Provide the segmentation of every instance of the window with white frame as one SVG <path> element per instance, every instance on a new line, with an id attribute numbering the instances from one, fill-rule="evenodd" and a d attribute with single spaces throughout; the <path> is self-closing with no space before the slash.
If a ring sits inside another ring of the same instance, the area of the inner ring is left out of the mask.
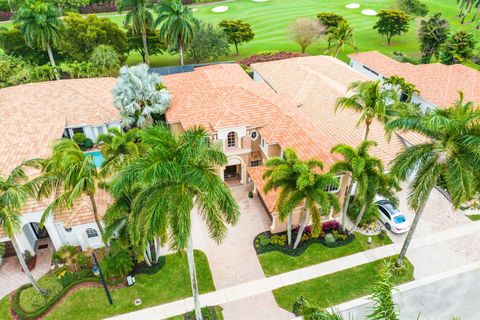
<path id="1" fill-rule="evenodd" d="M 98 233 L 97 230 L 96 230 L 92 228 L 87 228 L 85 232 L 86 232 L 88 238 L 91 238 L 98 237 Z"/>
<path id="2" fill-rule="evenodd" d="M 205 137 L 205 144 L 208 146 L 212 145 L 211 144 L 211 137 Z"/>
<path id="3" fill-rule="evenodd" d="M 327 192 L 334 193 L 336 193 L 340 191 L 341 181 L 342 176 L 335 176 L 336 181 L 337 179 L 337 184 L 331 184 L 327 186 L 324 190 Z"/>
<path id="4" fill-rule="evenodd" d="M 258 132 L 255 130 L 251 132 L 251 138 L 254 142 L 258 137 Z"/>
<path id="5" fill-rule="evenodd" d="M 234 132 L 229 132 L 227 136 L 227 147 L 230 148 L 235 147 L 236 145 L 236 133 Z"/>
<path id="6" fill-rule="evenodd" d="M 255 167 L 260 166 L 260 160 L 252 160 L 251 163 L 251 167 Z"/>

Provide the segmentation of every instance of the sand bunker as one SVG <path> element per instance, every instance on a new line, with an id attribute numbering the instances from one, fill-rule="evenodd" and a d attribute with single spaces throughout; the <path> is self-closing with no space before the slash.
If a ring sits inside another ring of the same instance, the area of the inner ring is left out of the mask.
<path id="1" fill-rule="evenodd" d="M 349 9 L 356 9 L 360 7 L 360 4 L 356 3 L 350 3 L 349 5 L 348 3 L 345 7 Z"/>
<path id="2" fill-rule="evenodd" d="M 212 8 L 212 10 L 210 11 L 214 12 L 219 13 L 225 12 L 230 8 L 227 6 L 219 6 Z"/>
<path id="3" fill-rule="evenodd" d="M 375 10 L 367 9 L 366 10 L 362 10 L 361 13 L 364 15 L 370 16 L 374 16 L 378 14 L 377 13 Z"/>

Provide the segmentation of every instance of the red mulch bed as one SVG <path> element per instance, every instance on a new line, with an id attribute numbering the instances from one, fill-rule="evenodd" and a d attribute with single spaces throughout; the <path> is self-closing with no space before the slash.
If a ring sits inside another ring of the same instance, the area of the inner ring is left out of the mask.
<path id="1" fill-rule="evenodd" d="M 279 53 L 267 54 L 256 54 L 241 60 L 238 62 L 239 64 L 249 66 L 254 63 L 272 61 L 285 59 L 305 56 L 304 54 L 292 52 L 277 52 Z"/>

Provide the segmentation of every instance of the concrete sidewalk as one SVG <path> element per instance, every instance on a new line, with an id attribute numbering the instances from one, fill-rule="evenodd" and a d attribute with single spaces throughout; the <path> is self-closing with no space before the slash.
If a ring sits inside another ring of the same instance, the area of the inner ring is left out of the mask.
<path id="1" fill-rule="evenodd" d="M 210 306 L 219 305 L 238 300 L 263 294 L 282 287 L 312 279 L 340 271 L 397 254 L 401 248 L 401 243 L 393 244 L 358 253 L 337 259 L 270 277 L 252 281 L 222 289 L 209 293 L 200 296 L 200 301 L 202 306 Z M 185 313 L 193 309 L 193 298 L 187 298 L 185 299 L 117 316 L 109 319 L 122 320 L 131 320 L 135 319 L 150 320 L 155 320 L 162 319 Z M 477 233 L 480 231 L 480 222 L 468 224 L 414 239 L 411 244 L 410 250 L 413 250 Z"/>

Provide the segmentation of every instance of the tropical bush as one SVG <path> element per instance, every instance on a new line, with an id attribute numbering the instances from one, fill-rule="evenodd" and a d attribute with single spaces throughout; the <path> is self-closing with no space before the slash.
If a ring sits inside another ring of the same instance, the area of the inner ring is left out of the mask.
<path id="1" fill-rule="evenodd" d="M 324 239 L 327 245 L 333 245 L 336 241 L 336 239 L 333 233 L 328 233 L 326 234 Z"/>
<path id="2" fill-rule="evenodd" d="M 94 144 L 92 140 L 90 138 L 86 138 L 84 142 L 83 143 L 82 147 L 86 149 L 92 148 Z"/>
<path id="3" fill-rule="evenodd" d="M 32 68 L 32 66 L 23 60 L 19 58 L 13 57 L 6 54 L 0 49 L 0 88 L 2 88 L 22 84 L 30 82 L 30 75 Z"/>
<path id="4" fill-rule="evenodd" d="M 359 225 L 361 226 L 362 225 L 371 223 L 377 220 L 378 218 L 378 210 L 376 206 L 376 205 L 372 206 L 369 206 L 365 211 L 362 217 L 361 221 Z M 362 202 L 358 200 L 353 200 L 350 205 L 347 212 L 348 217 L 354 221 L 355 221 L 357 217 L 361 210 L 362 204 Z"/>
<path id="5" fill-rule="evenodd" d="M 97 72 L 97 74 L 104 76 L 115 75 L 120 67 L 120 58 L 117 52 L 112 46 L 108 45 L 100 45 L 94 49 L 90 59 L 93 67 Z"/>
<path id="6" fill-rule="evenodd" d="M 229 44 L 227 38 L 223 32 L 218 28 L 209 23 L 201 22 L 198 29 L 195 33 L 191 42 L 186 51 L 187 57 L 198 63 L 203 60 L 213 60 L 223 56 L 227 56 L 229 52 Z"/>
<path id="7" fill-rule="evenodd" d="M 116 243 L 111 245 L 108 253 L 102 260 L 100 263 L 105 277 L 110 278 L 115 278 L 124 277 L 132 271 L 133 266 L 133 262 L 131 252 L 127 249 L 121 247 Z"/>
<path id="8" fill-rule="evenodd" d="M 86 138 L 85 134 L 80 132 L 76 132 L 72 138 L 73 142 L 74 140 L 78 145 L 82 145 L 85 142 Z"/>

